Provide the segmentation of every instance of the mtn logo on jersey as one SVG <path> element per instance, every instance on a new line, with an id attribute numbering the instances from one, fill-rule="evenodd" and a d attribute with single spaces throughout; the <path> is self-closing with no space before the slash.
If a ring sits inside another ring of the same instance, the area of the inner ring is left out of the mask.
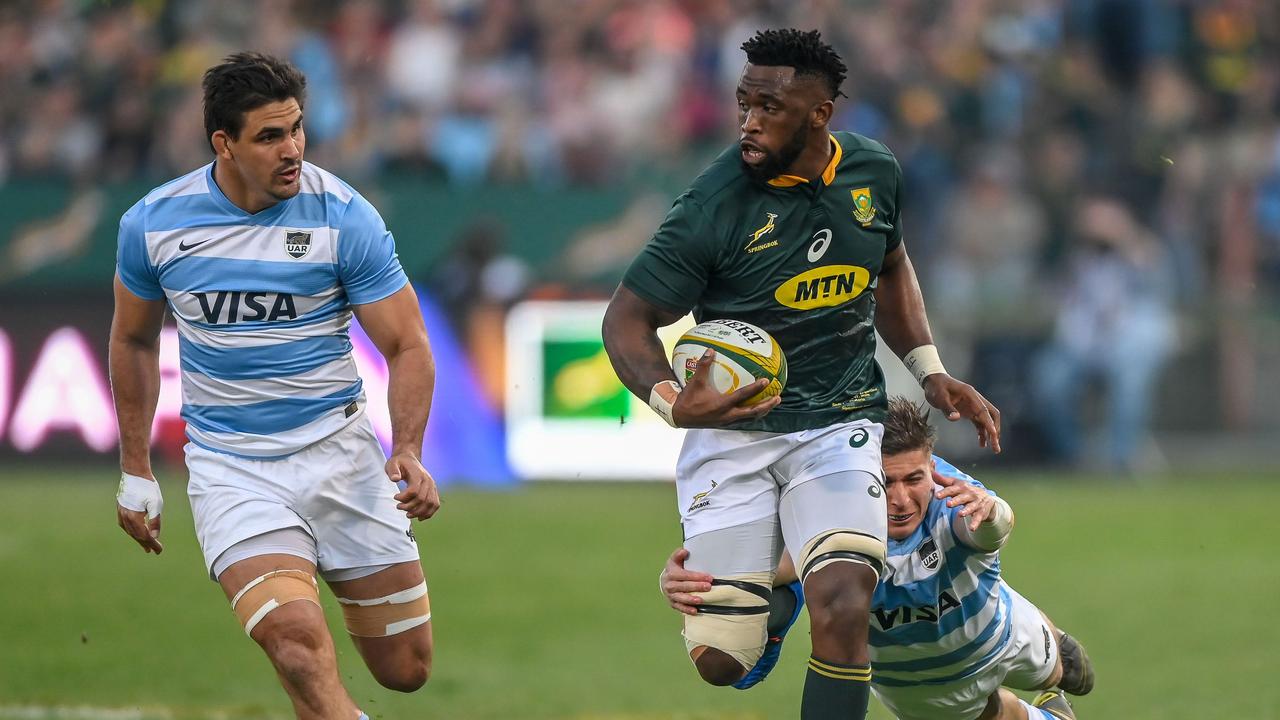
<path id="1" fill-rule="evenodd" d="M 766 213 L 766 223 L 751 234 L 751 238 L 745 247 L 747 253 L 755 253 L 778 245 L 779 241 L 775 240 L 761 245 L 755 245 L 761 238 L 773 232 L 775 228 L 775 223 L 778 213 Z"/>
<path id="2" fill-rule="evenodd" d="M 285 293 L 226 291 L 194 292 L 190 293 L 198 300 L 205 322 L 211 324 L 231 324 L 239 322 L 265 320 L 269 322 L 280 320 L 293 320 L 298 316 L 293 295 Z"/>
<path id="3" fill-rule="evenodd" d="M 869 270 L 858 266 L 844 265 L 832 265 L 814 268 L 792 278 L 780 285 L 775 292 L 775 299 L 782 305 L 800 310 L 809 310 L 824 307 L 834 307 L 855 299 L 865 290 L 871 280 Z"/>
<path id="4" fill-rule="evenodd" d="M 876 210 L 873 203 L 869 186 L 851 190 L 854 205 L 853 216 L 863 227 L 868 227 L 874 220 Z"/>
<path id="5" fill-rule="evenodd" d="M 296 259 L 300 259 L 307 254 L 310 248 L 311 238 L 311 232 L 297 231 L 290 231 L 286 233 L 285 244 L 285 249 L 288 254 Z"/>

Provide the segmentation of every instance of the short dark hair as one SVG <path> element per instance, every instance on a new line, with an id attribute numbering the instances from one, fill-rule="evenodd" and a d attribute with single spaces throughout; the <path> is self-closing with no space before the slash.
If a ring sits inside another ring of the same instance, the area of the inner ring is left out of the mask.
<path id="1" fill-rule="evenodd" d="M 825 82 L 832 99 L 843 95 L 840 88 L 847 75 L 847 67 L 838 53 L 828 44 L 823 41 L 820 32 L 816 30 L 806 32 L 791 28 L 758 31 L 755 36 L 743 43 L 741 47 L 747 54 L 748 62 L 754 65 L 794 67 L 796 75 L 817 76 Z"/>
<path id="2" fill-rule="evenodd" d="M 203 109 L 206 138 L 213 148 L 211 137 L 219 129 L 237 139 L 244 125 L 244 114 L 269 103 L 295 99 L 301 108 L 305 102 L 306 80 L 302 73 L 289 62 L 259 52 L 241 52 L 228 56 L 222 63 L 207 70 L 203 77 Z"/>
<path id="3" fill-rule="evenodd" d="M 903 396 L 894 396 L 889 399 L 886 416 L 883 423 L 884 433 L 882 448 L 882 455 L 890 455 L 924 449 L 927 453 L 932 451 L 937 433 L 929 421 L 929 410 L 927 406 L 918 406 Z"/>

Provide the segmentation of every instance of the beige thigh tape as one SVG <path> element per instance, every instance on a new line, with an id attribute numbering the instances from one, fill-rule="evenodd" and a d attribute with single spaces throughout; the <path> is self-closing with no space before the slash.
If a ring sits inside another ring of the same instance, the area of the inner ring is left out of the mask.
<path id="1" fill-rule="evenodd" d="M 763 652 L 765 645 L 773 572 L 736 575 L 714 579 L 711 591 L 697 594 L 703 599 L 698 614 L 684 617 L 684 636 L 689 653 L 699 646 L 711 647 L 728 654 L 748 669 L 753 667 Z"/>
<path id="2" fill-rule="evenodd" d="M 847 529 L 833 529 L 817 535 L 807 543 L 799 557 L 798 573 L 802 581 L 812 573 L 836 562 L 859 562 L 872 568 L 880 576 L 886 556 L 886 546 L 880 539 L 855 530 Z"/>
<path id="3" fill-rule="evenodd" d="M 232 607 L 245 630 L 246 634 L 250 634 L 256 625 L 271 611 L 290 602 L 301 600 L 309 601 L 320 607 L 318 588 L 314 578 L 309 572 L 293 569 L 283 569 L 267 573 L 249 582 L 232 599 Z"/>
<path id="4" fill-rule="evenodd" d="M 362 600 L 338 598 L 349 634 L 359 637 L 384 637 L 401 633 L 428 622 L 431 618 L 427 586 L 424 582 L 416 586 L 381 598 Z"/>

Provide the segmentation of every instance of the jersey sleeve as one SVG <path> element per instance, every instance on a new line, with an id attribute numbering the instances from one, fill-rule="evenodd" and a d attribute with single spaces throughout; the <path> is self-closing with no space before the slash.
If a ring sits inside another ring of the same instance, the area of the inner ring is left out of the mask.
<path id="1" fill-rule="evenodd" d="M 152 262 L 147 250 L 143 215 L 145 208 L 145 201 L 139 201 L 122 216 L 119 227 L 116 271 L 125 287 L 136 296 L 145 300 L 160 300 L 165 298 L 163 289 L 160 284 L 158 269 Z"/>
<path id="2" fill-rule="evenodd" d="M 665 309 L 682 313 L 691 309 L 702 295 L 715 264 L 717 249 L 716 235 L 701 206 L 686 193 L 676 200 L 659 229 L 632 263 L 624 275 L 623 284 L 641 297 Z"/>
<path id="3" fill-rule="evenodd" d="M 903 237 L 902 220 L 902 203 L 904 194 L 903 187 L 903 174 L 900 164 L 895 156 L 891 156 L 893 191 L 893 207 L 888 219 L 892 229 L 887 239 L 885 251 L 886 255 L 895 250 L 902 244 Z"/>
<path id="4" fill-rule="evenodd" d="M 367 304 L 386 298 L 402 288 L 409 281 L 399 262 L 393 237 L 375 208 L 358 193 L 352 199 L 341 224 L 338 240 L 338 275 L 351 304 Z"/>

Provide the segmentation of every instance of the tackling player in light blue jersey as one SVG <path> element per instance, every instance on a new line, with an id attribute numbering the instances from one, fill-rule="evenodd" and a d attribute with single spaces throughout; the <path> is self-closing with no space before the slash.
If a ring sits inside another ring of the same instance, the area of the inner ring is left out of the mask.
<path id="1" fill-rule="evenodd" d="M 1061 720 L 1075 717 L 1069 704 L 1053 687 L 1079 696 L 1092 690 L 1093 670 L 1080 643 L 1055 628 L 1048 618 L 1001 579 L 999 553 L 1013 527 L 1013 512 L 1006 503 L 966 474 L 931 453 L 934 435 L 926 414 L 903 398 L 892 398 L 884 425 L 883 460 L 886 482 L 889 542 L 885 571 L 873 595 L 869 638 L 873 692 L 901 720 Z M 663 588 L 673 608 L 695 614 L 711 578 L 683 569 L 684 550 L 675 552 L 664 569 Z M 793 571 L 785 555 L 775 583 L 769 634 L 773 651 L 798 614 Z M 1022 690 L 1045 691 L 1032 706 L 1000 686 Z M 767 673 L 766 669 L 754 675 L 757 682 Z"/>
<path id="2" fill-rule="evenodd" d="M 406 518 L 427 519 L 439 508 L 438 491 L 419 459 L 434 383 L 434 365 L 417 299 L 397 259 L 394 241 L 374 207 L 347 183 L 303 160 L 305 79 L 292 65 L 269 56 L 240 52 L 206 72 L 203 83 L 205 126 L 214 161 L 151 191 L 121 218 L 109 365 L 120 431 L 122 475 L 117 509 L 120 526 L 147 551 L 159 553 L 161 497 L 150 466 L 149 440 L 159 383 L 158 340 L 166 307 L 177 321 L 190 500 L 197 534 L 210 576 L 220 584 L 245 632 L 266 650 L 299 718 L 363 718 L 338 677 L 335 650 L 320 607 L 315 574 L 320 573 L 338 597 L 352 640 L 381 685 L 406 692 L 420 688 L 429 673 L 432 649 L 429 599 L 414 535 Z M 388 362 L 393 454 L 386 459 L 368 418 L 348 331 L 354 315 Z"/>

